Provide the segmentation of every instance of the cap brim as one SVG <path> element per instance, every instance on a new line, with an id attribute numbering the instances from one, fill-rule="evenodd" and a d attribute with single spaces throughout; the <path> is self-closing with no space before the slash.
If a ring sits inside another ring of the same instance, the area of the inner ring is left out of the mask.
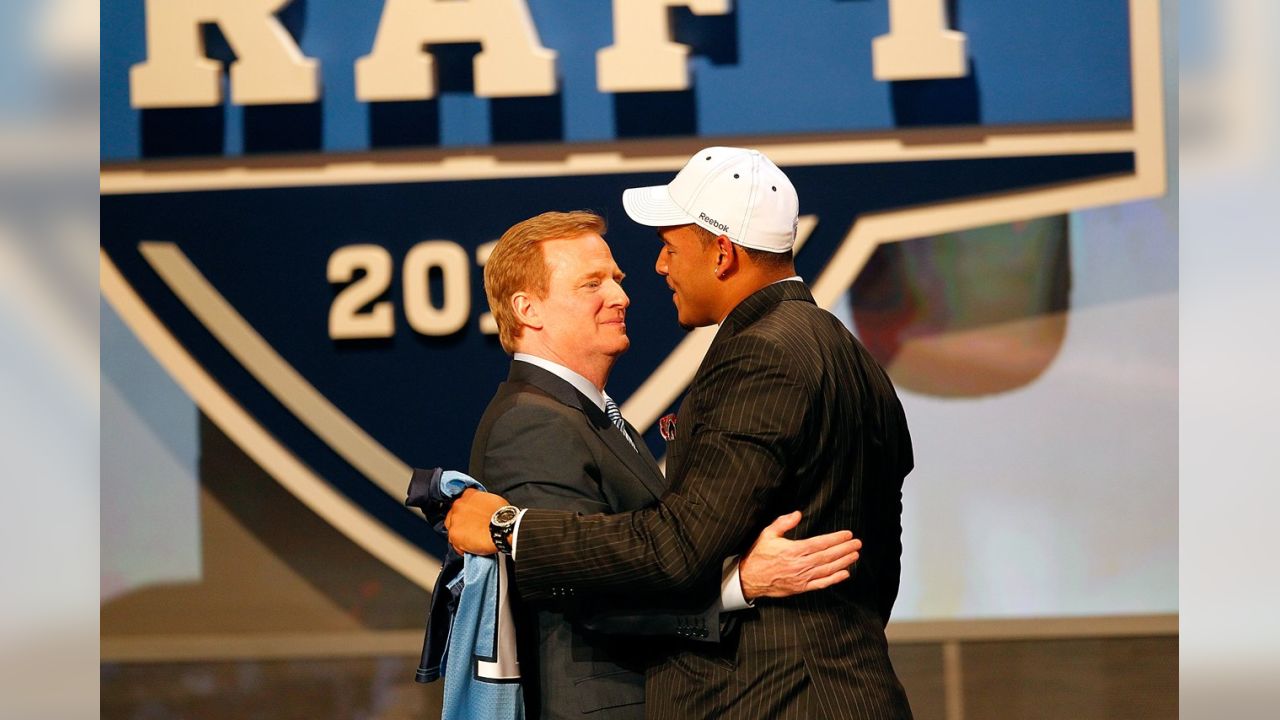
<path id="1" fill-rule="evenodd" d="M 646 226 L 659 227 L 688 224 L 695 221 L 684 210 L 674 203 L 666 185 L 626 189 L 622 198 L 624 208 L 629 217 L 636 222 Z"/>

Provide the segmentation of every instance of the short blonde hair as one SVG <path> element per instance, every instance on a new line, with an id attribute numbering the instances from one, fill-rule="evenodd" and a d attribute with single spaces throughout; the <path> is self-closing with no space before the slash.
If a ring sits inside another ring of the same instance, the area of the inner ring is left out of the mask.
<path id="1" fill-rule="evenodd" d="M 501 346 L 509 353 L 514 353 L 516 341 L 522 334 L 523 328 L 516 317 L 510 301 L 513 295 L 519 292 L 530 292 L 540 298 L 546 297 L 550 274 L 541 244 L 553 240 L 574 238 L 590 232 L 603 236 L 606 229 L 605 219 L 590 210 L 569 212 L 546 212 L 518 223 L 506 231 L 494 247 L 484 267 L 484 286 L 490 309 L 498 327 Z"/>

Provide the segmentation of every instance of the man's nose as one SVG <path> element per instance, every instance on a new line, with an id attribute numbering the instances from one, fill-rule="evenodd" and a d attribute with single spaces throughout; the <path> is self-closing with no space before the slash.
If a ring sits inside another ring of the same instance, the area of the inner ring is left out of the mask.
<path id="1" fill-rule="evenodd" d="M 630 302 L 629 297 L 621 285 L 614 283 L 615 292 L 611 298 L 610 305 L 625 308 L 629 307 Z"/>
<path id="2" fill-rule="evenodd" d="M 655 263 L 655 271 L 660 275 L 666 277 L 668 267 L 666 260 L 666 253 L 660 250 Z"/>

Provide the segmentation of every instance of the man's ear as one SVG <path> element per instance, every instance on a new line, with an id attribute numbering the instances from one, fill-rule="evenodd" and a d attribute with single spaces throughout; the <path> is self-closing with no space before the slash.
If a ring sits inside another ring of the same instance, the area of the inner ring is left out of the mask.
<path id="1" fill-rule="evenodd" d="M 716 238 L 715 242 L 717 257 L 715 272 L 717 278 L 729 278 L 739 267 L 738 248 L 726 235 L 721 235 Z"/>
<path id="2" fill-rule="evenodd" d="M 513 294 L 511 298 L 511 304 L 517 320 L 521 325 L 535 329 L 542 329 L 544 322 L 541 316 L 541 309 L 539 299 L 524 291 Z"/>

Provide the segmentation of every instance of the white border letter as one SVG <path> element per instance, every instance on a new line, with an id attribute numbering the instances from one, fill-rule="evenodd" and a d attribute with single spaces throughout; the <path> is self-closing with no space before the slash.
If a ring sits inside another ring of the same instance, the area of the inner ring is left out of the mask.
<path id="1" fill-rule="evenodd" d="M 597 87 L 602 92 L 675 91 L 687 90 L 690 86 L 688 63 L 689 46 L 673 42 L 668 13 L 669 7 L 686 6 L 696 15 L 724 15 L 731 10 L 731 0 L 613 0 L 614 44 L 597 52 Z"/>
<path id="2" fill-rule="evenodd" d="M 483 50 L 474 57 L 475 94 L 480 97 L 546 96 L 556 93 L 555 52 L 542 46 L 524 0 L 387 0 L 371 53 L 356 61 L 356 97 L 362 101 L 401 101 L 430 99 L 436 96 L 435 60 L 423 49 L 426 44 L 480 42 Z"/>
<path id="3" fill-rule="evenodd" d="M 965 34 L 948 28 L 945 6 L 946 0 L 889 0 L 890 32 L 873 40 L 873 63 L 875 80 L 883 81 L 953 78 L 965 77 L 968 72 Z"/>

